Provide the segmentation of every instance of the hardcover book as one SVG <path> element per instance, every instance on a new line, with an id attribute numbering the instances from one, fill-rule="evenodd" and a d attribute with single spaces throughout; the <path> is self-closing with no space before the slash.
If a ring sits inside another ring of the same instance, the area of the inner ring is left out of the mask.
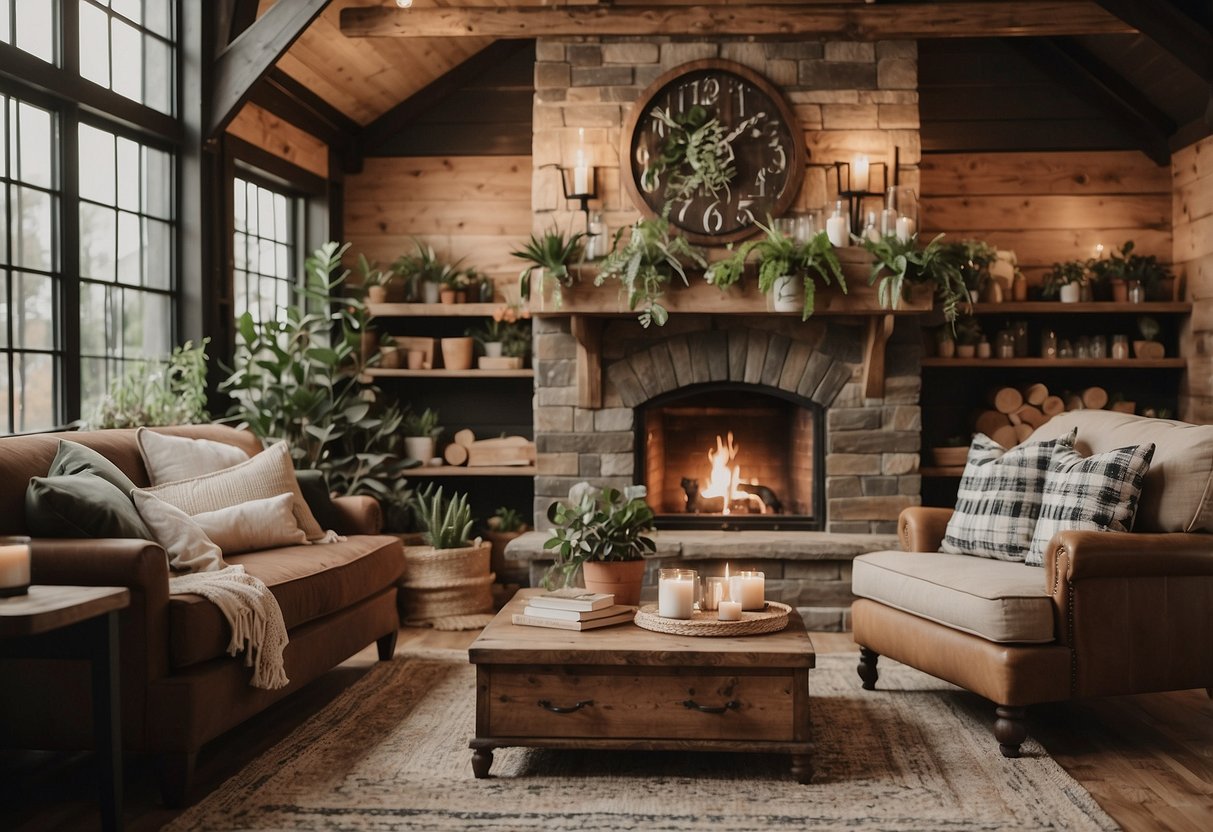
<path id="1" fill-rule="evenodd" d="M 635 608 L 624 605 L 613 605 L 596 610 L 583 611 L 538 607 L 529 604 L 523 611 L 522 615 L 544 618 L 550 618 L 571 621 L 587 621 L 620 614 L 631 611 Z"/>
<path id="2" fill-rule="evenodd" d="M 603 593 L 591 593 L 584 589 L 576 588 L 564 588 L 533 597 L 528 599 L 529 606 L 542 608 L 581 611 L 589 611 L 601 609 L 614 604 L 614 595 Z"/>
<path id="3" fill-rule="evenodd" d="M 630 622 L 634 619 L 635 611 L 627 607 L 625 612 L 610 616 L 583 621 L 575 621 L 522 614 L 513 614 L 511 621 L 515 625 L 539 627 L 580 631 Z"/>

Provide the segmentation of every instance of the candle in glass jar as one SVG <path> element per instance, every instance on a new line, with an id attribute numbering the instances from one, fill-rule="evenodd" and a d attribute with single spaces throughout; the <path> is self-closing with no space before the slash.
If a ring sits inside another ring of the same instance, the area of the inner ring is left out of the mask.
<path id="1" fill-rule="evenodd" d="M 718 609 L 720 603 L 729 599 L 728 582 L 728 577 L 704 577 L 703 593 L 700 604 L 701 609 L 707 611 L 714 611 Z"/>
<path id="2" fill-rule="evenodd" d="M 896 223 L 896 237 L 901 242 L 907 242 L 911 239 L 915 232 L 915 222 L 910 216 L 898 216 Z"/>
<path id="3" fill-rule="evenodd" d="M 27 537 L 8 538 L 0 538 L 0 597 L 25 594 L 30 583 L 30 551 Z"/>
<path id="4" fill-rule="evenodd" d="M 730 580 L 730 599 L 736 602 L 740 602 L 744 610 L 762 610 L 765 603 L 765 582 L 764 573 L 757 571 L 742 571 L 733 576 Z"/>
<path id="5" fill-rule="evenodd" d="M 837 201 L 833 215 L 826 221 L 826 230 L 829 241 L 835 247 L 845 247 L 849 244 L 850 226 L 849 218 L 844 210 L 842 201 Z"/>
<path id="6" fill-rule="evenodd" d="M 658 614 L 664 618 L 685 619 L 692 618 L 694 607 L 697 576 L 695 570 L 662 569 L 659 574 L 658 599 Z"/>
<path id="7" fill-rule="evenodd" d="M 742 603 L 735 601 L 721 601 L 719 605 L 718 614 L 718 620 L 725 621 L 737 621 L 741 620 L 742 608 Z"/>

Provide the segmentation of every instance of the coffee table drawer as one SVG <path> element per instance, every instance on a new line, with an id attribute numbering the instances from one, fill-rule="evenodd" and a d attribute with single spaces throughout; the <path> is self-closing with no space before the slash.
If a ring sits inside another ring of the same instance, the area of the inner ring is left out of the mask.
<path id="1" fill-rule="evenodd" d="M 658 738 L 789 741 L 795 739 L 794 714 L 795 679 L 792 674 L 705 674 L 700 672 L 647 674 L 633 671 L 575 673 L 550 670 L 529 673 L 523 668 L 495 667 L 489 682 L 489 730 L 491 736 L 571 737 Z"/>

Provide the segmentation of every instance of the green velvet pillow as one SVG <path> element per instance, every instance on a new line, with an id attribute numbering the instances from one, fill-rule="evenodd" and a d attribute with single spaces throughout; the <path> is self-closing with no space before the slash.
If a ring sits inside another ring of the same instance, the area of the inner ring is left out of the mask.
<path id="1" fill-rule="evenodd" d="M 139 515 L 130 497 L 107 479 L 93 473 L 82 472 L 73 475 L 37 477 L 31 479 L 26 493 L 25 504 L 27 528 L 32 536 L 58 538 L 117 538 L 154 539 Z"/>
<path id="2" fill-rule="evenodd" d="M 296 478 L 304 499 L 322 529 L 341 531 L 342 519 L 332 501 L 331 495 L 323 472 L 315 469 L 296 470 Z"/>
<path id="3" fill-rule="evenodd" d="M 48 472 L 47 477 L 68 476 L 84 473 L 92 474 L 112 484 L 131 501 L 130 494 L 137 486 L 113 463 L 98 452 L 81 444 L 66 440 L 60 440 L 58 450 Z"/>

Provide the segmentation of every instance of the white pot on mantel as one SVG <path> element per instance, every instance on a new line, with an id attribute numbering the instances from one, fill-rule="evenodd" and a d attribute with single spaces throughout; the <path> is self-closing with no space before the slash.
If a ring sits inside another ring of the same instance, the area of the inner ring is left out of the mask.
<path id="1" fill-rule="evenodd" d="M 802 281 L 791 275 L 786 275 L 775 279 L 770 295 L 773 310 L 777 312 L 797 312 L 803 310 L 803 286 Z"/>
<path id="2" fill-rule="evenodd" d="M 1077 282 L 1064 285 L 1060 289 L 1060 301 L 1064 303 L 1078 303 L 1081 297 L 1081 284 Z"/>

